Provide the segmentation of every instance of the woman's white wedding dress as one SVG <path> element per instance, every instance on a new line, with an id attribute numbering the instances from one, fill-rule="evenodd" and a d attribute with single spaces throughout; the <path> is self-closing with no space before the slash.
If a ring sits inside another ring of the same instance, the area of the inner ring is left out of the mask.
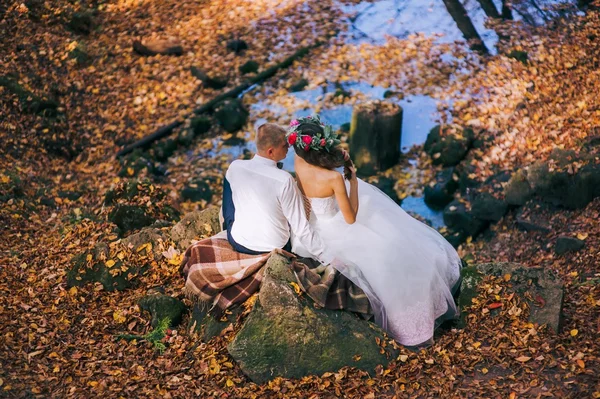
<path id="1" fill-rule="evenodd" d="M 455 249 L 435 230 L 412 217 L 379 189 L 359 179 L 358 183 L 359 209 L 355 223 L 350 225 L 345 222 L 334 196 L 326 198 L 310 198 L 311 211 L 309 219 L 312 226 L 320 235 L 328 251 L 332 251 L 336 259 L 332 265 L 365 291 L 374 309 L 375 321 L 397 341 L 403 345 L 412 346 L 432 342 L 433 331 L 444 318 L 454 318 L 458 314 L 451 292 L 459 281 L 461 261 Z M 292 237 L 292 250 L 300 256 L 311 257 L 301 244 Z"/>

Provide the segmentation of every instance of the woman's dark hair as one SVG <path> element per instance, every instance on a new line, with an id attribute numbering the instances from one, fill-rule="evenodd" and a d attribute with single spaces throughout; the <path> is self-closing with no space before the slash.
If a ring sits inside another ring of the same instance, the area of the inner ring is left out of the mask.
<path id="1" fill-rule="evenodd" d="M 351 176 L 349 169 L 352 165 L 352 160 L 345 161 L 344 152 L 340 145 L 333 147 L 328 151 L 324 149 L 316 151 L 310 148 L 309 152 L 295 146 L 295 153 L 309 164 L 331 170 L 344 166 L 344 176 L 349 180 Z M 318 134 L 323 135 L 324 131 L 321 125 L 317 123 L 312 123 L 301 123 L 296 130 L 300 135 L 307 135 L 312 137 Z"/>

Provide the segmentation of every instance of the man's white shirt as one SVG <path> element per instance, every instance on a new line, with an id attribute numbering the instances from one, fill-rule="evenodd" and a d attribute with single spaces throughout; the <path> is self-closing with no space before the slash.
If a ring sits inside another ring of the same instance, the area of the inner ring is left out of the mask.
<path id="1" fill-rule="evenodd" d="M 325 250 L 323 243 L 319 236 L 311 230 L 305 212 L 301 193 L 293 177 L 288 172 L 278 169 L 275 161 L 256 155 L 250 160 L 236 160 L 230 166 L 226 174 L 227 179 L 231 187 L 233 201 L 235 208 L 235 220 L 231 230 L 231 234 L 235 242 L 249 249 L 262 252 L 267 252 L 277 248 L 283 248 L 290 238 L 290 228 L 294 235 L 305 247 L 311 253 L 322 263 L 330 263 L 332 258 Z"/>

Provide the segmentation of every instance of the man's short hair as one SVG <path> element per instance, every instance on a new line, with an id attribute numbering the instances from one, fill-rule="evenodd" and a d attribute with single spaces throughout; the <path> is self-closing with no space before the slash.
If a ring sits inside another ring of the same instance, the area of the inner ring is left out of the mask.
<path id="1" fill-rule="evenodd" d="M 272 123 L 266 123 L 258 127 L 257 131 L 256 140 L 256 146 L 259 151 L 265 151 L 272 147 L 277 147 L 283 145 L 285 141 L 286 130 L 282 127 L 276 124 Z"/>

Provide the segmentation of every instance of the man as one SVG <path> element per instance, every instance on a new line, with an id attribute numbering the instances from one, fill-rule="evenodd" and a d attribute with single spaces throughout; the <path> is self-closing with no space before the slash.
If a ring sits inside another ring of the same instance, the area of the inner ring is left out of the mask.
<path id="1" fill-rule="evenodd" d="M 223 211 L 224 225 L 229 242 L 236 251 L 248 254 L 257 254 L 269 252 L 280 247 L 291 252 L 290 229 L 301 243 L 323 263 L 330 263 L 332 259 L 326 252 L 320 237 L 311 230 L 306 216 L 302 197 L 294 179 L 289 173 L 278 168 L 278 162 L 285 158 L 289 147 L 285 136 L 286 130 L 277 124 L 267 123 L 258 127 L 256 141 L 257 153 L 252 160 L 236 160 L 230 166 L 225 176 L 223 195 Z"/>

